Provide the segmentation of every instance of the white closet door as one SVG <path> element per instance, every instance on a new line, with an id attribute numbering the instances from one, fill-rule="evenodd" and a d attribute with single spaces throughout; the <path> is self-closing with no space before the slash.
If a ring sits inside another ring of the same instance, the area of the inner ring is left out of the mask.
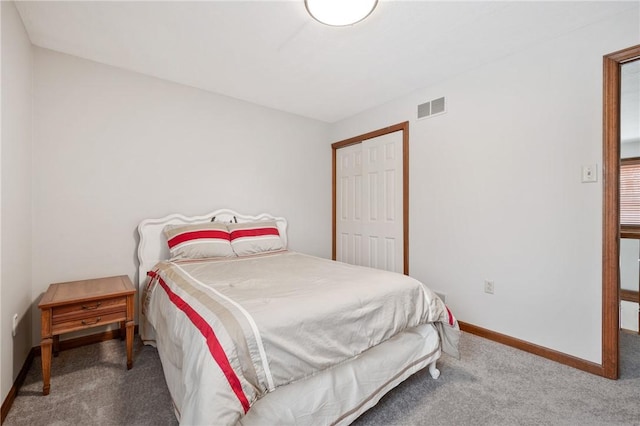
<path id="1" fill-rule="evenodd" d="M 404 268 L 403 237 L 403 132 L 397 131 L 337 150 L 336 187 L 336 259 L 345 262 L 403 273 Z"/>

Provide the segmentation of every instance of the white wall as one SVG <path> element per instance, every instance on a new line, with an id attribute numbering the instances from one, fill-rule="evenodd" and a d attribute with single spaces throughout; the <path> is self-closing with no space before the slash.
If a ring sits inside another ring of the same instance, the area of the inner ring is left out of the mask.
<path id="1" fill-rule="evenodd" d="M 601 363 L 601 262 L 602 196 L 601 173 L 597 184 L 581 184 L 581 164 L 602 164 L 602 55 L 640 43 L 638 13 L 627 13 L 577 30 L 568 35 L 532 46 L 526 51 L 482 67 L 333 125 L 332 142 L 410 119 L 410 273 L 447 295 L 447 302 L 460 320 L 597 363 Z M 446 95 L 448 113 L 428 119 L 415 121 L 417 104 Z M 483 280 L 495 280 L 495 295 L 483 293 Z"/>
<path id="2" fill-rule="evenodd" d="M 13 2 L 1 1 L 2 94 L 1 133 L 1 159 L 0 238 L 1 242 L 0 269 L 0 353 L 1 397 L 4 401 L 32 346 L 31 307 L 32 303 L 31 264 L 31 235 L 32 203 L 31 178 L 32 136 L 32 82 L 33 62 L 32 47 Z M 11 334 L 13 313 L 18 313 L 19 321 L 16 337 Z"/>
<path id="3" fill-rule="evenodd" d="M 637 303 L 625 301 L 621 301 L 620 306 L 620 328 L 628 331 L 637 332 L 639 331 L 640 324 L 639 317 L 639 304 Z"/>
<path id="4" fill-rule="evenodd" d="M 640 281 L 639 261 L 640 257 L 640 240 L 634 239 L 622 238 L 620 241 L 620 285 L 621 289 L 638 291 L 638 284 Z"/>
<path id="5" fill-rule="evenodd" d="M 621 289 L 638 291 L 638 284 L 640 281 L 639 260 L 640 254 L 640 240 L 622 238 L 620 241 L 620 285 Z M 621 328 L 633 331 L 638 331 L 638 303 L 621 301 L 620 308 L 620 324 Z"/>
<path id="6" fill-rule="evenodd" d="M 629 158 L 636 157 L 640 156 L 640 140 L 636 140 L 632 141 L 622 141 L 621 146 L 621 158 Z"/>
<path id="7" fill-rule="evenodd" d="M 640 60 L 621 65 L 621 106 L 620 110 L 621 122 L 621 158 L 640 157 L 640 71 Z M 622 289 L 638 291 L 639 275 L 640 240 L 634 239 L 620 239 L 620 285 Z M 621 301 L 620 308 L 620 324 L 621 328 L 638 332 L 639 324 L 638 311 L 639 307 L 638 303 Z"/>
<path id="8" fill-rule="evenodd" d="M 330 257 L 331 237 L 331 154 L 327 124 L 261 107 L 241 101 L 35 47 L 34 158 L 33 299 L 37 300 L 51 282 L 63 281 L 126 273 L 135 281 L 136 264 L 137 225 L 143 219 L 172 213 L 201 214 L 225 207 L 248 213 L 268 212 L 289 218 L 289 241 L 292 249 L 326 257 Z M 34 321 L 34 344 L 38 344 L 39 322 Z M 40 314 L 34 309 L 34 320 Z"/>

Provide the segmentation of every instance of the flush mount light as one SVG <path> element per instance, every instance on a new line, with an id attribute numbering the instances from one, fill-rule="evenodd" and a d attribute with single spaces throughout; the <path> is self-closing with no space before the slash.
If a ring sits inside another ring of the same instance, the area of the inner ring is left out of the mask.
<path id="1" fill-rule="evenodd" d="M 361 21 L 371 14 L 377 4 L 378 0 L 305 0 L 305 6 L 310 15 L 316 20 L 324 24 L 334 26 L 345 26 L 352 25 Z"/>

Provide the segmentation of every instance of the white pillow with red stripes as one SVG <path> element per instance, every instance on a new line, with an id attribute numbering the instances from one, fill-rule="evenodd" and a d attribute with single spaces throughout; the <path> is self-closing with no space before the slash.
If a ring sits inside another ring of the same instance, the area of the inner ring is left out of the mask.
<path id="1" fill-rule="evenodd" d="M 255 222 L 235 223 L 227 224 L 230 234 L 231 245 L 235 253 L 239 256 L 244 256 L 261 253 L 284 250 L 284 246 L 275 221 L 259 221 Z"/>
<path id="2" fill-rule="evenodd" d="M 206 223 L 177 225 L 166 225 L 163 231 L 166 237 L 170 253 L 170 260 L 191 259 L 218 257 L 234 257 L 236 256 L 231 245 L 229 231 L 224 223 L 211 222 Z"/>

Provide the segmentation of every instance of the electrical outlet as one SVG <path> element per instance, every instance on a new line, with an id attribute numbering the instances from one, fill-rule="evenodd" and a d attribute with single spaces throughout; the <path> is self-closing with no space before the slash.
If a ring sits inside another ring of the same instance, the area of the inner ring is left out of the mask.
<path id="1" fill-rule="evenodd" d="M 494 294 L 494 281 L 490 280 L 485 280 L 484 283 L 484 289 L 485 293 L 492 294 Z"/>

